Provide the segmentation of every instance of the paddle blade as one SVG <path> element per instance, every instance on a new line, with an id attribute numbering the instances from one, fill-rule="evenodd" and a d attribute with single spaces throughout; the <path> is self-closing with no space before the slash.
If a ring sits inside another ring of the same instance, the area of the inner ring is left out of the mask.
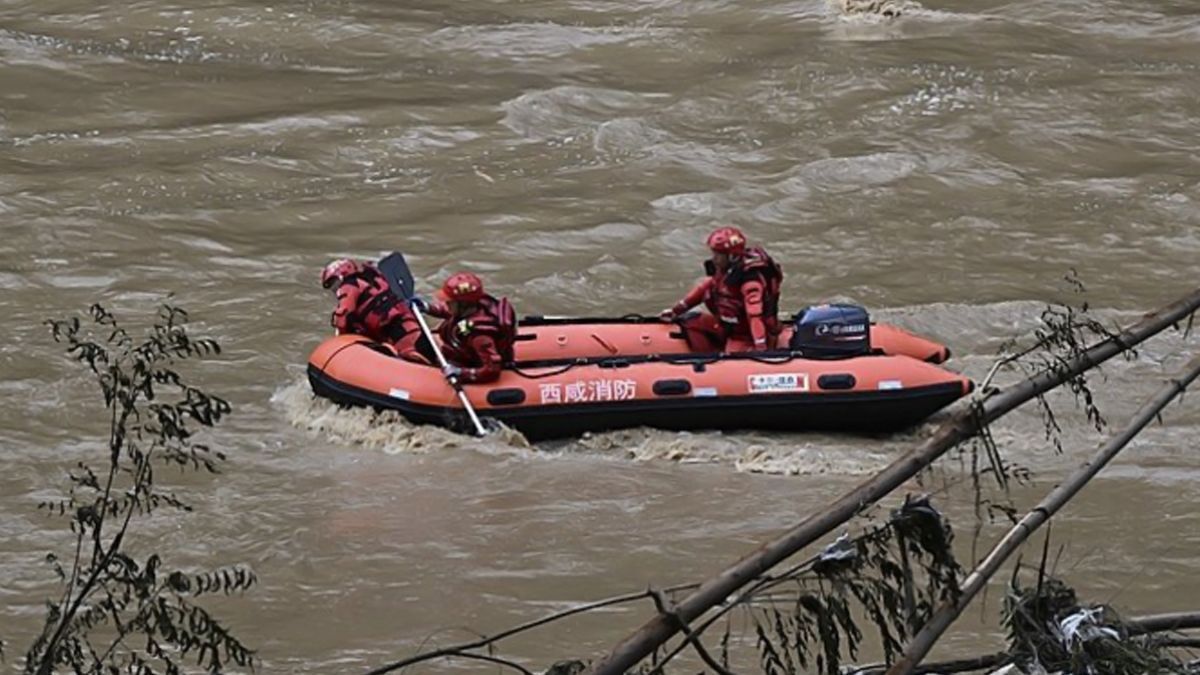
<path id="1" fill-rule="evenodd" d="M 379 261 L 378 268 L 387 280 L 391 289 L 400 298 L 407 301 L 412 299 L 415 295 L 415 282 L 411 271 L 402 253 L 398 252 L 393 252 Z"/>

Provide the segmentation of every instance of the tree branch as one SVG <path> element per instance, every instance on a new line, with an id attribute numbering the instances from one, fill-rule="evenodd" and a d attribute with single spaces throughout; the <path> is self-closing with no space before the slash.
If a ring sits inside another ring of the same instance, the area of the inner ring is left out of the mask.
<path id="1" fill-rule="evenodd" d="M 930 663 L 918 666 L 913 672 L 922 675 L 928 674 L 970 672 L 997 668 L 1006 665 L 1012 661 L 1012 657 L 1006 652 L 1001 652 L 978 657 Z M 880 663 L 862 666 L 848 672 L 844 675 L 885 675 L 888 665 Z"/>
<path id="2" fill-rule="evenodd" d="M 1054 515 L 1076 495 L 1131 441 L 1200 375 L 1200 355 L 1190 361 L 1178 378 L 1169 380 L 1139 411 L 1125 428 L 1101 447 L 1093 457 L 1074 472 L 1006 533 L 962 584 L 960 594 L 953 600 L 943 605 L 910 641 L 903 656 L 887 671 L 887 675 L 910 675 L 944 632 L 984 587 L 992 576 L 1002 565 L 1037 529 Z"/>
<path id="3" fill-rule="evenodd" d="M 506 638 L 579 613 L 614 605 L 652 597 L 649 590 L 609 598 L 581 605 L 540 618 L 490 636 L 483 636 L 478 640 L 414 655 L 408 658 L 368 671 L 367 675 L 380 675 L 398 670 L 413 664 L 458 653 L 492 644 Z M 669 587 L 663 592 L 671 592 L 696 588 L 699 584 L 691 583 Z"/>
<path id="4" fill-rule="evenodd" d="M 823 512 L 813 515 L 711 578 L 678 605 L 679 617 L 686 622 L 692 621 L 754 579 L 855 516 L 866 505 L 874 503 L 900 486 L 959 443 L 978 434 L 982 425 L 990 423 L 1019 406 L 1140 343 L 1174 324 L 1200 308 L 1200 287 L 1175 302 L 1150 314 L 1118 335 L 1104 340 L 1057 368 L 1043 371 L 983 401 L 978 401 L 954 414 L 925 442 L 901 456 L 890 465 L 835 502 Z M 622 675 L 678 632 L 678 627 L 662 616 L 655 616 L 620 643 L 589 671 L 595 675 Z"/>
<path id="5" fill-rule="evenodd" d="M 685 635 L 684 645 L 691 644 L 695 649 L 703 661 L 719 675 L 734 675 L 714 659 L 703 645 L 699 638 L 699 633 L 694 632 L 678 615 L 673 606 L 661 591 L 650 589 L 649 592 L 654 601 L 657 610 L 662 614 L 675 621 L 680 629 Z"/>
<path id="6" fill-rule="evenodd" d="M 535 675 L 533 672 L 518 664 L 512 661 L 490 655 L 478 654 L 453 650 L 441 656 L 449 658 L 460 658 L 478 660 L 490 662 L 498 664 L 512 668 L 526 675 Z"/>
<path id="7" fill-rule="evenodd" d="M 1150 633 L 1200 628 L 1200 612 L 1177 612 L 1135 617 L 1126 622 L 1131 636 Z"/>
<path id="8" fill-rule="evenodd" d="M 737 607 L 757 598 L 759 594 L 791 579 L 796 574 L 818 559 L 814 557 L 797 564 L 781 575 L 763 577 L 752 587 L 742 592 L 737 599 L 724 605 L 698 627 L 692 630 L 695 636 L 700 636 L 723 616 Z M 659 675 L 668 663 L 685 650 L 689 644 L 689 640 L 684 640 L 665 656 L 650 670 L 643 675 Z"/>

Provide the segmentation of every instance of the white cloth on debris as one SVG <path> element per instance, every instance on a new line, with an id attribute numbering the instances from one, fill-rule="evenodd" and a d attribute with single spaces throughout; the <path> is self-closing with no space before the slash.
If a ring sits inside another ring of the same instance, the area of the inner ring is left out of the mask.
<path id="1" fill-rule="evenodd" d="M 842 561 L 853 559 L 857 554 L 857 549 L 855 543 L 850 540 L 849 533 L 843 533 L 833 542 L 824 548 L 818 559 L 823 562 Z"/>
<path id="2" fill-rule="evenodd" d="M 1102 625 L 1103 608 L 1085 608 L 1061 620 L 1058 627 L 1060 635 L 1060 641 L 1067 649 L 1071 649 L 1075 642 L 1083 643 L 1102 637 L 1107 637 L 1115 640 L 1120 638 L 1116 630 Z"/>

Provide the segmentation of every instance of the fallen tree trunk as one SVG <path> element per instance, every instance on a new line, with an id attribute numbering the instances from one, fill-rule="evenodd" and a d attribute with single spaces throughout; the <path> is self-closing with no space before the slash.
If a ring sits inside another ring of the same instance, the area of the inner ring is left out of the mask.
<path id="1" fill-rule="evenodd" d="M 1177 378 L 1169 380 L 1138 412 L 1127 426 L 1103 445 L 1097 453 L 1069 476 L 1007 532 L 963 582 L 960 595 L 940 608 L 911 640 L 904 653 L 887 671 L 887 675 L 911 675 L 939 638 L 968 605 L 1005 561 L 1040 527 L 1072 499 L 1131 441 L 1200 375 L 1200 355 L 1192 359 Z"/>
<path id="2" fill-rule="evenodd" d="M 1188 317 L 1200 308 L 1200 287 L 1173 303 L 1147 315 L 1140 321 L 1114 337 L 1103 341 L 1070 360 L 1060 369 L 1043 371 L 1004 390 L 980 403 L 961 409 L 942 424 L 930 439 L 903 455 L 886 468 L 840 498 L 824 511 L 810 517 L 708 580 L 676 606 L 673 616 L 656 615 L 619 644 L 590 670 L 595 675 L 622 675 L 676 634 L 681 624 L 689 624 L 743 586 L 852 518 L 864 508 L 890 493 L 959 443 L 976 435 L 983 427 L 1024 403 L 1054 388 Z"/>

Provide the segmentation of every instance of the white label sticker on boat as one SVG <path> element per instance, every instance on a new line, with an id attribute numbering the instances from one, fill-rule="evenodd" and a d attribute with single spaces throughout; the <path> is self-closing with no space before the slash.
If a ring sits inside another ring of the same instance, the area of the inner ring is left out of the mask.
<path id="1" fill-rule="evenodd" d="M 716 387 L 701 387 L 693 390 L 693 395 L 696 397 L 715 397 L 719 395 Z"/>
<path id="2" fill-rule="evenodd" d="M 773 373 L 769 374 L 748 375 L 748 388 L 751 393 L 786 392 L 805 392 L 809 390 L 809 378 L 807 373 Z"/>
<path id="3" fill-rule="evenodd" d="M 902 389 L 903 387 L 902 381 L 898 380 L 882 380 L 878 382 L 877 389 L 880 390 L 889 390 Z"/>
<path id="4" fill-rule="evenodd" d="M 389 389 L 389 395 L 392 397 L 404 400 L 409 400 L 410 396 L 410 392 L 406 390 L 395 388 Z"/>

